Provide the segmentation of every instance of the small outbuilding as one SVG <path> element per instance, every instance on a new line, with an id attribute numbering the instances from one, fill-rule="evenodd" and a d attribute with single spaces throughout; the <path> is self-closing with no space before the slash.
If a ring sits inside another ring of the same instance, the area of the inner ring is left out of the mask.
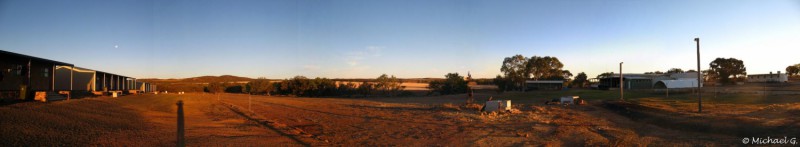
<path id="1" fill-rule="evenodd" d="M 784 73 L 785 74 L 780 73 L 780 71 L 778 71 L 777 74 L 770 73 L 768 74 L 757 74 L 747 75 L 747 82 L 777 82 L 775 83 L 782 82 L 788 82 L 788 75 Z"/>

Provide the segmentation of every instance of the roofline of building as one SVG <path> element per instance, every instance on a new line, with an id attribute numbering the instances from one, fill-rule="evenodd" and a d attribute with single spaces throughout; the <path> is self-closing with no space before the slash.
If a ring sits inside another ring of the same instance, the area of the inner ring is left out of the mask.
<path id="1" fill-rule="evenodd" d="M 73 64 L 57 61 L 46 59 L 38 57 L 28 55 L 17 53 L 12 52 L 3 50 L 0 50 L 0 53 L 13 55 L 14 56 L 20 56 L 25 58 L 29 58 L 33 60 L 37 60 L 42 61 L 55 63 L 61 65 L 75 66 Z"/>
<path id="2" fill-rule="evenodd" d="M 767 75 L 788 75 L 786 73 L 782 73 L 778 74 L 779 73 L 776 73 L 772 74 L 750 74 L 746 76 L 752 76 Z"/>

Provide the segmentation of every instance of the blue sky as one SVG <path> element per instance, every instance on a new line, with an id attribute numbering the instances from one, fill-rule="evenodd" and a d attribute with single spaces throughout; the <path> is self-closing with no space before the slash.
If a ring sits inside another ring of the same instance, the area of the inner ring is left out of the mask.
<path id="1" fill-rule="evenodd" d="M 71 63 L 78 66 L 142 78 L 183 78 L 196 76 L 229 74 L 250 77 L 287 78 L 294 76 L 341 78 L 374 78 L 385 72 L 402 78 L 441 77 L 449 72 L 470 73 L 475 77 L 490 78 L 498 74 L 503 58 L 517 54 L 528 56 L 557 56 L 573 74 L 584 71 L 591 77 L 602 72 L 618 70 L 618 62 L 625 61 L 625 72 L 640 73 L 677 67 L 686 70 L 696 68 L 694 37 L 700 37 L 702 68 L 707 69 L 710 61 L 717 57 L 732 57 L 744 60 L 748 73 L 765 73 L 782 70 L 788 65 L 800 62 L 800 1 L 788 0 L 753 1 L 749 0 L 719 1 L 715 0 L 595 1 L 568 1 L 552 0 L 542 1 L 424 0 L 420 1 L 356 0 L 323 1 L 293 0 L 280 1 L 262 0 L 209 1 L 205 0 L 72 0 L 0 0 L 0 49 Z"/>

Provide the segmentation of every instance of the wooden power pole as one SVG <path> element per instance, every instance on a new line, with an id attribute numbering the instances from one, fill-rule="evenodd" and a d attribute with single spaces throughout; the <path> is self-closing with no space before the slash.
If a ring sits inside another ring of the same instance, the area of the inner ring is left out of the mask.
<path id="1" fill-rule="evenodd" d="M 697 55 L 697 71 L 698 81 L 697 85 L 698 93 L 698 113 L 702 113 L 702 94 L 701 90 L 702 77 L 700 65 L 700 53 L 699 42 L 700 42 L 699 38 L 694 38 L 695 43 L 696 41 Z"/>
<path id="2" fill-rule="evenodd" d="M 620 85 L 619 83 L 620 87 L 620 100 L 624 101 L 624 82 L 623 78 L 624 79 L 622 71 L 622 68 L 623 62 L 620 62 Z"/>

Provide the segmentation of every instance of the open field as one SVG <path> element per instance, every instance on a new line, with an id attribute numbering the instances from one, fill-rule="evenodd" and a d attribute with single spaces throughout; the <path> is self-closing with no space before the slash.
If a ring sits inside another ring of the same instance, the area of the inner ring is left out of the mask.
<path id="1" fill-rule="evenodd" d="M 610 146 L 675 145 L 740 145 L 742 137 L 777 136 L 797 137 L 799 132 L 800 98 L 795 95 L 777 95 L 764 98 L 757 95 L 721 95 L 715 98 L 709 97 L 704 104 L 704 113 L 696 114 L 696 102 L 693 96 L 687 93 L 676 93 L 667 98 L 652 92 L 626 92 L 627 103 L 615 101 L 620 96 L 615 91 L 570 90 L 566 91 L 553 91 L 490 93 L 476 93 L 476 100 L 482 101 L 489 97 L 496 99 L 510 99 L 518 111 L 495 113 L 483 113 L 479 111 L 481 105 L 463 105 L 466 95 L 456 95 L 421 97 L 367 98 L 320 98 L 253 96 L 237 94 L 134 95 L 117 98 L 99 97 L 49 103 L 20 103 L 0 107 L 0 141 L 10 145 L 55 146 L 105 145 L 114 146 L 175 146 L 176 101 L 181 100 L 185 101 L 186 141 L 188 146 L 258 146 L 279 144 L 285 146 L 386 146 L 390 145 L 413 146 L 500 146 L 545 145 L 579 146 L 592 145 Z M 577 106 L 543 105 L 544 101 L 563 95 L 579 95 L 588 100 L 589 104 Z"/>

